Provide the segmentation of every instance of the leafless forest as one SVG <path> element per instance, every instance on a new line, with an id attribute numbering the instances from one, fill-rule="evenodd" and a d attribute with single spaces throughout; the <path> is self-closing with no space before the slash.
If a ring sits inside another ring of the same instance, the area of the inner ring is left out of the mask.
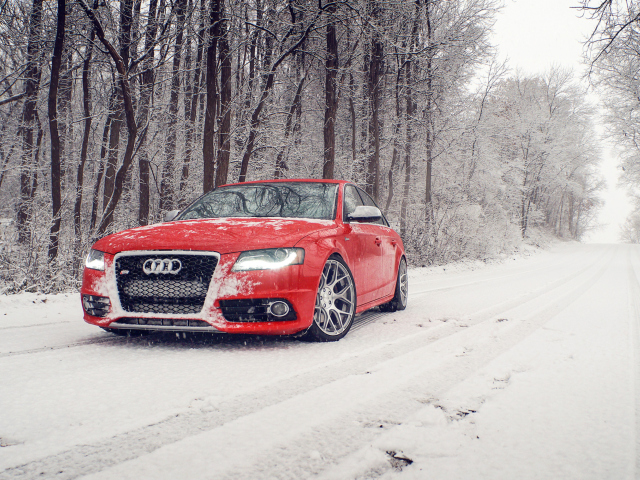
<path id="1" fill-rule="evenodd" d="M 633 200 L 633 209 L 622 230 L 621 240 L 632 243 L 640 243 L 640 191 L 638 187 L 640 180 L 640 117 L 638 111 L 640 85 L 639 81 L 640 67 L 640 3 L 636 0 L 581 0 L 581 9 L 585 16 L 595 21 L 596 27 L 586 44 L 586 57 L 590 67 L 590 77 L 593 84 L 603 92 L 604 103 L 608 133 L 621 155 L 621 182 L 626 185 Z"/>
<path id="2" fill-rule="evenodd" d="M 527 77 L 510 72 L 507 65 L 496 62 L 489 38 L 499 4 L 498 0 L 121 0 L 0 0 L 0 293 L 62 290 L 76 286 L 85 252 L 95 239 L 117 230 L 160 221 L 163 212 L 183 206 L 204 192 L 224 183 L 271 178 L 342 178 L 354 181 L 371 193 L 405 241 L 413 263 L 432 264 L 468 258 L 483 259 L 508 250 L 539 228 L 565 238 L 579 239 L 594 222 L 601 182 L 595 170 L 599 157 L 590 108 L 584 101 L 584 92 L 568 73 L 555 68 L 543 77 Z"/>

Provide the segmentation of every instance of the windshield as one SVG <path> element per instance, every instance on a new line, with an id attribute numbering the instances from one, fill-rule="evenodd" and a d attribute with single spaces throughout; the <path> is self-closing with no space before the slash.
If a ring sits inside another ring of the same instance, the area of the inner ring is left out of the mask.
<path id="1" fill-rule="evenodd" d="M 274 182 L 227 186 L 218 188 L 208 193 L 189 206 L 176 220 L 229 217 L 272 217 L 317 219 L 332 220 L 335 216 L 338 185 L 331 183 L 309 182 Z"/>

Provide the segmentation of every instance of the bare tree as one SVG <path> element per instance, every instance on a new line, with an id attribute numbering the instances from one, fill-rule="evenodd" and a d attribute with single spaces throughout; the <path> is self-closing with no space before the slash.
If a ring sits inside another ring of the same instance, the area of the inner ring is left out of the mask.
<path id="1" fill-rule="evenodd" d="M 84 242 L 118 229 L 148 224 L 162 210 L 186 205 L 195 188 L 209 190 L 232 179 L 301 178 L 343 178 L 357 183 L 377 198 L 394 227 L 398 225 L 413 261 L 429 264 L 467 258 L 483 258 L 513 247 L 534 229 L 545 228 L 561 237 L 578 238 L 593 225 L 601 182 L 593 170 L 598 158 L 588 110 L 570 81 L 561 89 L 552 77 L 528 78 L 496 74 L 489 37 L 499 1 L 493 0 L 315 2 L 311 0 L 252 0 L 244 2 L 217 0 L 120 0 L 108 3 L 77 1 L 75 11 L 67 8 L 67 32 L 61 52 L 54 39 L 57 19 L 40 0 L 4 2 L 0 38 L 0 217 L 15 215 L 20 242 L 0 243 L 0 259 L 18 248 L 16 272 L 25 272 L 21 278 L 8 278 L 0 268 L 0 283 L 18 291 L 28 288 L 52 291 L 75 283 Z M 640 178 L 640 121 L 637 115 L 637 72 L 640 67 L 635 2 L 579 0 L 602 8 L 585 11 L 604 16 L 594 40 L 591 56 L 603 52 L 592 65 L 592 83 L 607 88 L 608 128 L 624 148 L 625 180 L 630 186 Z M 38 116 L 49 101 L 49 128 L 42 130 Z M 60 55 L 61 61 L 50 71 L 43 59 Z M 56 261 L 49 265 L 49 246 L 57 239 Z M 58 206 L 52 225 L 50 199 Z"/>
<path id="2" fill-rule="evenodd" d="M 214 155 L 215 124 L 217 113 L 217 71 L 216 67 L 217 53 L 217 48 L 220 35 L 221 5 L 222 0 L 211 0 L 210 9 L 209 36 L 209 44 L 207 49 L 206 72 L 206 107 L 203 138 L 203 191 L 207 192 L 213 188 L 215 171 Z"/>
<path id="3" fill-rule="evenodd" d="M 272 65 L 268 64 L 268 71 L 263 77 L 263 82 L 259 101 L 251 116 L 250 129 L 246 146 L 243 155 L 239 179 L 240 183 L 246 180 L 249 163 L 253 151 L 258 129 L 260 125 L 260 117 L 266 101 L 273 87 L 277 69 L 287 57 L 293 53 L 300 47 L 314 27 L 327 6 L 319 8 L 298 37 L 291 46 L 285 48 L 285 43 L 289 38 L 293 31 L 291 28 L 278 42 L 281 50 L 283 51 Z M 268 54 L 266 58 L 271 57 Z"/>
<path id="4" fill-rule="evenodd" d="M 51 76 L 48 103 L 48 111 L 51 141 L 51 191 L 53 220 L 50 231 L 49 256 L 49 261 L 53 262 L 58 256 L 58 238 L 61 220 L 60 216 L 61 198 L 61 165 L 60 154 L 61 147 L 58 129 L 57 99 L 61 63 L 63 52 L 66 18 L 66 0 L 58 0 L 57 28 L 51 67 Z"/>
<path id="5" fill-rule="evenodd" d="M 335 19 L 336 7 L 332 5 L 327 11 L 329 18 L 326 28 L 326 58 L 325 91 L 324 144 L 324 153 L 323 178 L 330 179 L 334 178 L 335 151 L 335 124 L 338 105 L 337 84 L 338 56 L 338 48 Z"/>
<path id="6" fill-rule="evenodd" d="M 75 255 L 79 256 L 82 237 L 82 205 L 84 181 L 84 171 L 87 159 L 89 140 L 91 132 L 92 121 L 91 108 L 91 89 L 90 70 L 93 53 L 93 44 L 95 40 L 95 29 L 92 25 L 90 28 L 90 35 L 85 48 L 85 56 L 83 64 L 82 75 L 83 108 L 84 118 L 84 126 L 82 143 L 76 178 L 76 189 L 73 218 L 75 242 L 74 243 L 74 251 Z M 77 268 L 78 262 L 74 264 Z"/>
<path id="7" fill-rule="evenodd" d="M 142 127 L 140 142 L 141 149 L 138 162 L 139 168 L 139 195 L 138 224 L 143 225 L 148 224 L 149 218 L 150 196 L 149 183 L 150 179 L 149 156 L 144 144 L 147 138 L 149 116 L 151 99 L 154 91 L 154 76 L 153 63 L 154 57 L 153 53 L 157 35 L 158 25 L 157 16 L 158 4 L 157 0 L 150 0 L 149 5 L 147 24 L 145 30 L 145 52 L 147 52 L 143 62 L 140 90 L 140 99 L 137 123 Z M 164 2 L 161 0 L 160 10 L 164 9 Z"/>
<path id="8" fill-rule="evenodd" d="M 167 128 L 167 138 L 165 148 L 165 161 L 162 172 L 160 198 L 159 208 L 162 210 L 172 210 L 174 206 L 174 173 L 177 133 L 176 131 L 178 118 L 178 100 L 180 88 L 180 70 L 184 29 L 186 4 L 186 0 L 178 0 L 176 12 L 176 34 L 174 46 L 174 53 L 172 69 L 172 75 Z"/>
<path id="9" fill-rule="evenodd" d="M 130 89 L 124 60 L 113 46 L 106 38 L 104 31 L 100 22 L 91 8 L 86 4 L 84 0 L 77 0 L 93 24 L 97 35 L 100 40 L 109 53 L 114 62 L 119 76 L 123 102 L 128 131 L 128 136 L 126 148 L 122 164 L 115 177 L 114 187 L 113 192 L 106 205 L 101 219 L 98 225 L 97 231 L 98 235 L 102 235 L 110 228 L 113 221 L 113 215 L 118 202 L 122 194 L 122 189 L 128 169 L 133 159 L 134 148 L 137 132 L 137 127 L 134 115 L 134 111 Z M 128 54 L 128 49 L 124 51 Z M 113 121 L 111 127 L 113 129 Z"/>
<path id="10" fill-rule="evenodd" d="M 383 67 L 383 44 L 378 31 L 373 31 L 371 41 L 371 59 L 369 65 L 368 90 L 370 97 L 370 107 L 371 115 L 369 121 L 369 137 L 372 144 L 370 150 L 371 153 L 367 163 L 366 182 L 365 189 L 373 198 L 377 200 L 379 196 L 380 170 L 380 118 L 379 111 L 380 107 L 381 85 L 381 74 Z M 378 21 L 380 17 L 380 8 L 378 4 L 378 0 L 368 0 L 371 17 L 374 21 Z"/>
<path id="11" fill-rule="evenodd" d="M 42 0 L 33 0 L 29 24 L 29 32 L 27 52 L 27 65 L 25 69 L 25 98 L 22 116 L 22 125 L 20 131 L 22 139 L 22 152 L 20 174 L 20 199 L 17 211 L 17 224 L 20 243 L 27 243 L 30 238 L 30 231 L 29 222 L 31 203 L 34 192 L 33 183 L 34 131 L 34 127 L 37 123 L 37 116 L 36 105 L 41 76 L 40 59 L 40 33 L 42 25 Z"/>
<path id="12" fill-rule="evenodd" d="M 200 23 L 197 32 L 197 39 L 198 37 L 195 67 L 192 81 L 187 81 L 187 88 L 185 92 L 185 118 L 186 122 L 185 141 L 185 150 L 184 159 L 181 176 L 180 188 L 181 200 L 182 204 L 186 203 L 184 196 L 190 171 L 189 170 L 192 158 L 196 119 L 197 115 L 199 93 L 202 74 L 202 64 L 204 47 L 205 31 L 206 5 L 205 0 L 200 0 Z M 189 55 L 188 59 L 192 58 Z"/>
<path id="13" fill-rule="evenodd" d="M 231 54 L 229 44 L 229 30 L 230 26 L 225 14 L 224 9 L 222 7 L 221 29 L 221 34 L 219 42 L 220 48 L 220 61 L 221 65 L 220 80 L 220 125 L 217 161 L 217 167 L 215 185 L 218 186 L 227 183 L 231 144 L 231 113 L 232 75 Z"/>

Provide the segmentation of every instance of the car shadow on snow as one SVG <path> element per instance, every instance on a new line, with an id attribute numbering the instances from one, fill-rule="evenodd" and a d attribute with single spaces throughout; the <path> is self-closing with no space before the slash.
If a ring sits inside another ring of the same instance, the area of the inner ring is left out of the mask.
<path id="1" fill-rule="evenodd" d="M 132 331 L 125 335 L 116 335 L 109 333 L 111 339 L 120 346 L 149 348 L 150 347 L 182 349 L 206 348 L 247 350 L 254 349 L 285 349 L 312 345 L 316 342 L 306 340 L 302 334 L 290 335 L 262 335 L 191 332 L 173 332 L 169 331 L 161 332 Z M 350 330 L 353 332 L 384 318 L 389 314 L 375 308 L 357 315 Z M 348 335 L 342 342 L 353 337 L 352 333 Z M 104 336 L 101 342 L 112 344 L 112 342 L 104 342 Z M 335 342 L 321 343 L 325 345 Z"/>

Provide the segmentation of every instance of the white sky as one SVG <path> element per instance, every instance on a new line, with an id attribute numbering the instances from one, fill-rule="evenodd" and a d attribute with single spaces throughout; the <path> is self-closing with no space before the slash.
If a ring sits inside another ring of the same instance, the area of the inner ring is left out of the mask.
<path id="1" fill-rule="evenodd" d="M 509 58 L 509 64 L 513 70 L 518 70 L 526 74 L 544 73 L 553 65 L 574 69 L 577 77 L 586 71 L 582 61 L 582 41 L 591 31 L 594 25 L 591 21 L 578 17 L 579 11 L 569 7 L 578 6 L 578 0 L 505 0 L 504 7 L 497 17 L 493 38 L 493 43 L 498 46 L 500 56 Z M 591 242 L 613 243 L 618 241 L 620 228 L 630 209 L 628 198 L 622 188 L 617 187 L 618 177 L 617 165 L 618 161 L 613 148 L 603 139 L 602 144 L 603 161 L 600 169 L 607 182 L 607 189 L 600 194 L 605 203 L 600 213 L 599 222 L 603 227 L 593 232 L 585 240 Z M 598 97 L 594 93 L 592 102 L 597 103 Z"/>

